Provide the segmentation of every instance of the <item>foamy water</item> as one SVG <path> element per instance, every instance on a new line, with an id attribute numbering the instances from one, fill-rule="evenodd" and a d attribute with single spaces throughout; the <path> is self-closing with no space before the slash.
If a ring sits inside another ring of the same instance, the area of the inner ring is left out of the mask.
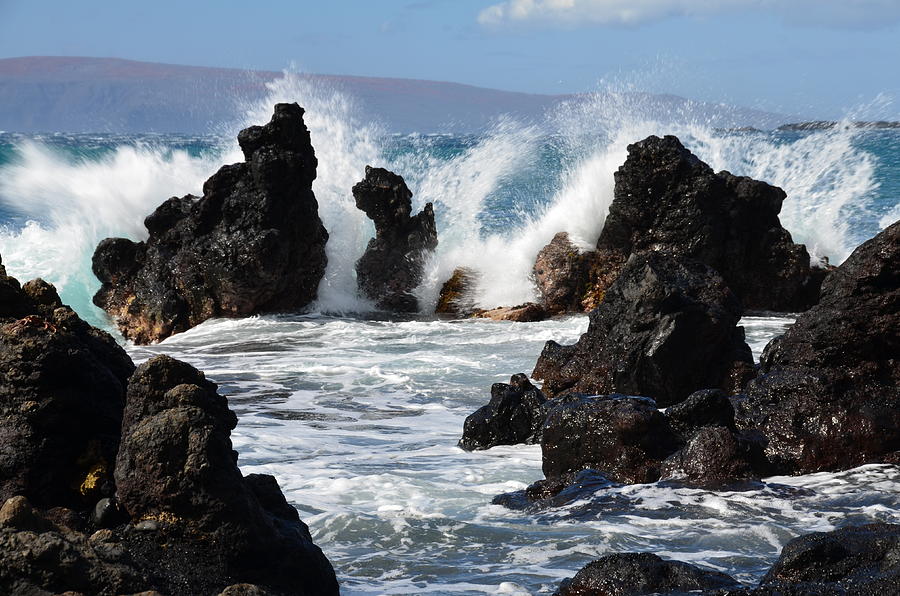
<path id="1" fill-rule="evenodd" d="M 495 494 L 523 488 L 542 476 L 538 446 L 514 446 L 467 454 L 456 447 L 465 417 L 488 401 L 490 385 L 531 369 L 546 340 L 573 343 L 588 326 L 584 316 L 528 324 L 435 320 L 427 315 L 401 320 L 367 320 L 348 313 L 369 311 L 371 306 L 356 296 L 354 266 L 374 228 L 354 204 L 350 190 L 368 165 L 388 167 L 407 178 L 416 208 L 435 202 L 440 245 L 428 264 L 426 280 L 418 290 L 427 312 L 453 268 L 467 265 L 479 273 L 478 299 L 483 306 L 520 303 L 535 297 L 529 276 L 536 252 L 559 231 L 567 231 L 583 249 L 595 244 L 612 198 L 614 172 L 625 159 L 627 145 L 651 134 L 675 134 L 712 167 L 767 180 L 786 188 L 782 223 L 817 256 L 840 263 L 859 242 L 890 223 L 900 207 L 879 185 L 900 179 L 900 166 L 873 148 L 865 133 L 847 128 L 804 134 L 725 133 L 689 118 L 647 118 L 623 96 L 607 95 L 561 107 L 539 123 L 501 119 L 480 137 L 390 137 L 374 123 L 360 122 L 353 99 L 290 75 L 272 83 L 267 101 L 246 108 L 246 125 L 267 122 L 275 101 L 296 101 L 303 105 L 320 166 L 314 188 L 329 235 L 327 270 L 311 313 L 211 321 L 152 347 L 126 346 L 137 361 L 164 352 L 192 363 L 219 383 L 241 420 L 233 436 L 243 472 L 274 473 L 336 568 L 345 594 L 547 594 L 591 559 L 613 552 L 642 550 L 723 570 L 749 581 L 758 577 L 792 536 L 860 521 L 898 521 L 900 470 L 889 466 L 869 466 L 843 473 L 772 479 L 741 492 L 714 492 L 655 484 L 611 489 L 555 509 L 526 513 L 489 504 Z M 240 160 L 233 132 L 220 141 L 201 140 L 186 149 L 170 140 L 122 139 L 101 152 L 87 151 L 82 138 L 67 138 L 64 150 L 50 142 L 16 140 L 0 174 L 0 256 L 10 273 L 23 281 L 39 275 L 58 285 L 63 299 L 90 321 L 109 327 L 109 322 L 89 301 L 99 284 L 89 271 L 94 246 L 106 236 L 144 237 L 143 218 L 168 196 L 199 193 L 203 181 L 223 164 Z M 747 317 L 744 322 L 755 354 L 792 322 L 786 317 Z"/>
<path id="2" fill-rule="evenodd" d="M 326 248 L 329 262 L 313 311 L 364 312 L 372 307 L 356 295 L 354 266 L 373 232 L 373 225 L 354 204 L 350 189 L 363 176 L 366 165 L 389 167 L 404 176 L 414 193 L 414 208 L 435 202 L 440 245 L 428 264 L 424 284 L 417 290 L 427 311 L 434 306 L 440 287 L 456 267 L 467 266 L 480 274 L 476 295 L 480 307 L 518 304 L 535 298 L 530 273 L 537 252 L 559 231 L 568 231 L 575 243 L 586 249 L 595 244 L 612 199 L 614 172 L 624 161 L 628 144 L 652 134 L 675 134 L 712 167 L 773 182 L 788 191 L 781 220 L 798 242 L 805 242 L 815 258 L 840 263 L 861 240 L 874 233 L 870 221 L 885 228 L 899 209 L 896 197 L 879 197 L 879 156 L 861 146 L 861 131 L 848 127 L 793 136 L 756 133 L 723 133 L 705 123 L 674 117 L 666 121 L 648 117 L 627 95 L 603 93 L 584 101 L 562 105 L 539 123 L 522 123 L 505 117 L 482 135 L 443 153 L 432 151 L 429 137 L 412 137 L 402 140 L 400 150 L 376 123 L 361 122 L 354 99 L 291 74 L 270 83 L 269 98 L 246 108 L 246 125 L 267 122 L 274 102 L 297 101 L 307 109 L 306 119 L 320 164 L 314 188 L 330 239 Z M 221 165 L 241 160 L 233 132 L 198 155 L 166 147 L 164 143 L 127 142 L 99 157 L 89 154 L 74 157 L 32 140 L 16 143 L 12 162 L 0 165 L 0 204 L 31 223 L 9 224 L 0 233 L 0 251 L 10 272 L 25 279 L 40 275 L 57 284 L 63 297 L 96 323 L 103 319 L 88 299 L 99 286 L 88 270 L 93 249 L 102 238 L 119 234 L 136 240 L 144 238 L 143 218 L 169 196 L 200 192 L 202 182 Z M 500 211 L 503 218 L 486 227 L 485 219 Z"/>
<path id="3" fill-rule="evenodd" d="M 505 446 L 468 454 L 456 447 L 465 417 L 489 400 L 489 387 L 517 372 L 529 373 L 546 339 L 573 343 L 587 327 L 586 316 L 528 324 L 482 321 L 368 321 L 335 317 L 261 317 L 237 321 L 211 321 L 154 347 L 128 348 L 137 361 L 163 352 L 193 363 L 219 383 L 241 420 L 233 436 L 243 472 L 273 473 L 335 566 L 345 594 L 535 594 L 552 592 L 560 581 L 594 558 L 614 552 L 645 551 L 726 571 L 745 581 L 757 580 L 788 540 L 803 533 L 872 520 L 900 521 L 900 470 L 890 466 L 868 466 L 844 473 L 770 479 L 746 491 L 716 492 L 654 484 L 614 488 L 558 508 L 535 512 L 512 511 L 489 503 L 495 494 L 517 490 L 542 477 L 539 446 Z M 744 320 L 755 353 L 790 324 L 791 318 L 755 317 Z"/>

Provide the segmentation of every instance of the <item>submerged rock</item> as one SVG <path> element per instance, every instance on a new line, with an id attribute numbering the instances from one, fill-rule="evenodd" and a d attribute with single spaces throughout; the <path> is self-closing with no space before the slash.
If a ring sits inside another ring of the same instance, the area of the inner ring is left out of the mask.
<path id="1" fill-rule="evenodd" d="M 555 596 L 631 596 L 657 594 L 681 594 L 703 590 L 726 590 L 738 588 L 739 584 L 732 578 L 724 573 L 704 569 L 678 561 L 667 561 L 652 553 L 621 553 L 606 556 L 587 565 L 578 572 L 575 577 L 562 582 Z"/>
<path id="2" fill-rule="evenodd" d="M 313 301 L 326 266 L 325 246 L 328 236 L 318 215 L 318 206 L 312 188 L 317 162 L 303 118 L 304 111 L 296 104 L 277 104 L 270 123 L 245 129 L 237 137 L 247 162 L 224 166 L 204 184 L 202 197 L 171 198 L 145 219 L 150 238 L 138 244 L 123 238 L 104 239 L 97 248 L 93 258 L 93 271 L 103 284 L 93 301 L 112 315 L 124 336 L 138 343 L 155 342 L 188 329 L 212 317 L 241 317 L 260 313 L 299 310 Z"/>
<path id="3" fill-rule="evenodd" d="M 741 427 L 760 430 L 767 438 L 766 454 L 780 472 L 797 474 L 826 470 L 848 469 L 865 463 L 896 460 L 900 447 L 900 221 L 857 248 L 847 260 L 827 277 L 823 285 L 820 303 L 799 317 L 789 330 L 766 347 L 761 360 L 761 375 L 747 386 L 747 399 L 738 410 Z"/>
<path id="4" fill-rule="evenodd" d="M 530 383 L 526 375 L 519 373 L 511 377 L 509 384 L 495 383 L 491 388 L 491 398 L 490 402 L 466 418 L 462 438 L 459 442 L 459 446 L 468 451 L 488 449 L 497 445 L 528 444 L 540 442 L 542 429 L 547 413 L 549 405 L 545 396 Z"/>
<path id="5" fill-rule="evenodd" d="M 429 252 L 435 249 L 438 243 L 432 203 L 427 203 L 419 214 L 411 217 L 411 200 L 412 194 L 401 177 L 385 169 L 366 166 L 365 178 L 353 187 L 352 192 L 357 206 L 375 223 L 376 236 L 370 240 L 365 252 L 356 265 L 359 288 L 366 297 L 376 302 L 378 308 L 398 312 L 416 312 L 419 308 L 418 301 L 412 292 L 421 283 L 425 261 Z"/>
<path id="6" fill-rule="evenodd" d="M 746 309 L 801 312 L 816 302 L 824 270 L 810 267 L 810 258 L 804 246 L 793 243 L 790 234 L 781 226 L 778 215 L 786 195 L 781 189 L 762 182 L 724 172 L 717 173 L 687 150 L 675 136 L 651 137 L 629 146 L 627 159 L 615 174 L 614 199 L 597 243 L 598 252 L 626 258 L 631 254 L 646 250 L 656 250 L 698 260 L 718 271 Z"/>
<path id="7" fill-rule="evenodd" d="M 738 302 L 725 283 L 712 269 L 696 261 L 678 259 L 662 253 L 650 252 L 632 255 L 616 282 L 609 289 L 599 307 L 591 312 L 589 330 L 573 345 L 565 347 L 549 340 L 537 362 L 532 377 L 545 381 L 543 391 L 551 397 L 571 392 L 594 394 L 622 393 L 653 398 L 662 406 L 678 403 L 695 391 L 710 388 L 722 388 L 730 391 L 745 380 L 743 375 L 733 375 L 735 370 L 753 372 L 752 354 L 744 341 L 743 328 L 736 326 L 742 313 Z"/>

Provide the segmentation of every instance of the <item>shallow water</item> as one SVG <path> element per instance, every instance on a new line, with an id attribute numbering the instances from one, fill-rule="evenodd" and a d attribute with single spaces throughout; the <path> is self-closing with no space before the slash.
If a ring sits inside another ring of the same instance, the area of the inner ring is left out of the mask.
<path id="1" fill-rule="evenodd" d="M 900 521 L 900 469 L 888 466 L 866 466 L 849 472 L 769 479 L 747 491 L 719 492 L 654 484 L 619 487 L 557 508 L 536 512 L 513 511 L 490 503 L 495 494 L 521 489 L 542 476 L 539 446 L 505 446 L 469 454 L 456 447 L 465 417 L 488 401 L 490 384 L 531 369 L 546 339 L 573 343 L 588 326 L 585 316 L 527 324 L 472 320 L 368 321 L 354 318 L 313 315 L 211 321 L 154 347 L 128 347 L 136 361 L 164 352 L 194 364 L 219 384 L 240 417 L 233 439 L 243 473 L 262 472 L 274 474 L 337 570 L 345 594 L 551 594 L 558 582 L 595 558 L 612 552 L 646 551 L 723 570 L 747 582 L 758 579 L 790 537 L 875 519 Z M 747 317 L 744 322 L 754 354 L 792 322 L 783 317 Z"/>

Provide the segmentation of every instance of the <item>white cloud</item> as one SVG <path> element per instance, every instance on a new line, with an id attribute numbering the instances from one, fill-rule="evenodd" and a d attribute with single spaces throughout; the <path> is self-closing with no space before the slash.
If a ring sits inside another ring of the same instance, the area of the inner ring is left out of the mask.
<path id="1" fill-rule="evenodd" d="M 675 17 L 706 16 L 738 11 L 776 14 L 793 23 L 812 25 L 816 24 L 840 27 L 857 27 L 888 26 L 900 21 L 900 0 L 506 0 L 483 9 L 477 17 L 481 25 L 498 26 L 515 22 L 575 26 L 592 24 L 599 25 L 633 25 Z"/>

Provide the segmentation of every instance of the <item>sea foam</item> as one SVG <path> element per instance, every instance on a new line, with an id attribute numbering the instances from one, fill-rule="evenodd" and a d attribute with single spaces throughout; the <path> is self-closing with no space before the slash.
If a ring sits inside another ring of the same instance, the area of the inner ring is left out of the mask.
<path id="1" fill-rule="evenodd" d="M 376 123 L 360 121 L 358 101 L 342 92 L 288 72 L 270 84 L 267 99 L 246 107 L 241 126 L 267 122 L 275 102 L 295 101 L 303 105 L 320 166 L 314 188 L 330 239 L 327 246 L 328 266 L 314 310 L 325 312 L 365 312 L 372 307 L 356 293 L 355 266 L 373 232 L 373 225 L 355 206 L 350 188 L 363 177 L 366 165 L 387 167 L 404 176 L 414 194 L 414 209 L 435 202 L 440 246 L 427 264 L 425 280 L 417 291 L 427 312 L 432 309 L 442 284 L 457 266 L 469 267 L 478 273 L 476 300 L 483 307 L 518 304 L 536 298 L 530 272 L 537 252 L 558 232 L 565 231 L 584 250 L 595 244 L 613 196 L 613 174 L 624 161 L 628 144 L 652 134 L 674 134 L 714 168 L 769 181 L 788 191 L 780 218 L 796 241 L 806 243 L 814 258 L 840 263 L 859 241 L 853 234 L 854 221 L 867 216 L 876 181 L 877 158 L 856 143 L 860 130 L 847 126 L 791 136 L 757 132 L 726 132 L 678 113 L 665 120 L 628 94 L 607 91 L 561 104 L 538 123 L 502 118 L 480 136 L 466 139 L 453 151 L 435 152 L 433 138 L 418 136 L 397 140 Z M 203 181 L 221 165 L 242 159 L 233 130 L 199 156 L 136 139 L 100 156 L 66 154 L 34 140 L 17 143 L 13 162 L 0 166 L 0 203 L 22 217 L 0 231 L 0 252 L 10 273 L 25 279 L 40 275 L 57 284 L 64 299 L 95 323 L 103 317 L 89 302 L 98 284 L 88 269 L 95 244 L 108 235 L 143 239 L 142 219 L 167 197 L 200 192 Z"/>

